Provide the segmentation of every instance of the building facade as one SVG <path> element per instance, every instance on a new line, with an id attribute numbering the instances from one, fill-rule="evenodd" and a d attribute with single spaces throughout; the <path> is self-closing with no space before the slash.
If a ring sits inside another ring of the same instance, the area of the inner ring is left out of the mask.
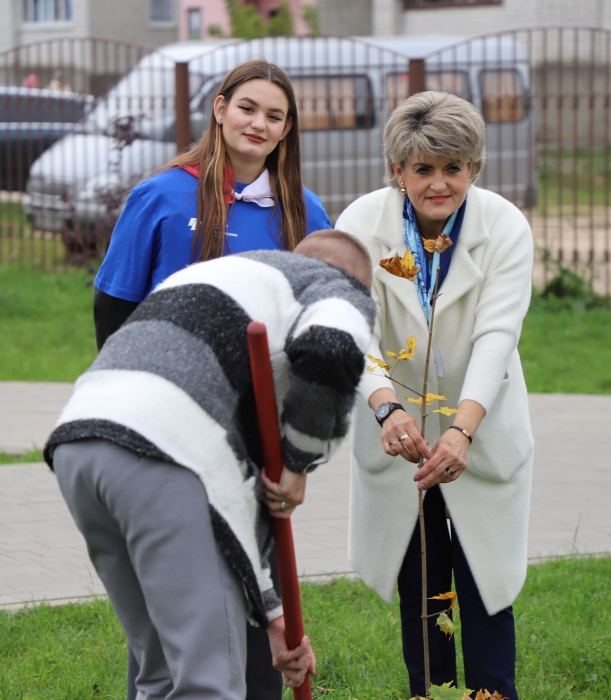
<path id="1" fill-rule="evenodd" d="M 317 0 L 323 33 L 342 35 L 376 35 L 380 36 L 399 35 L 413 36 L 432 35 L 459 35 L 467 37 L 509 30 L 546 26 L 587 26 L 611 29 L 611 3 L 607 0 L 582 0 L 578 4 L 572 0 Z"/>
<path id="2" fill-rule="evenodd" d="M 178 40 L 178 0 L 87 0 L 0 0 L 0 53 L 20 45 L 56 39 L 74 38 L 79 39 L 91 37 L 124 41 L 153 48 Z"/>

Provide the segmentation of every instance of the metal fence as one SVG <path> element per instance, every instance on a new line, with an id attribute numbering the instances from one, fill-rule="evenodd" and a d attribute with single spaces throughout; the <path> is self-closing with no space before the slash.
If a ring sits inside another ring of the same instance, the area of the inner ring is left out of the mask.
<path id="1" fill-rule="evenodd" d="M 109 41 L 84 40 L 40 43 L 0 55 L 0 262 L 35 261 L 52 269 L 64 263 L 103 255 L 127 190 L 197 138 L 205 127 L 217 88 L 225 73 L 247 57 L 262 56 L 280 65 L 290 75 L 298 99 L 304 183 L 319 195 L 333 220 L 356 197 L 383 186 L 382 131 L 390 112 L 403 98 L 425 89 L 447 90 L 470 100 L 483 114 L 487 125 L 488 161 L 479 184 L 499 193 L 523 209 L 531 223 L 537 247 L 536 284 L 543 285 L 563 265 L 586 277 L 598 293 L 610 294 L 609 266 L 611 109 L 611 31 L 575 28 L 535 28 L 460 41 L 403 37 L 356 39 L 328 37 L 283 37 L 244 41 L 183 42 L 157 52 Z"/>

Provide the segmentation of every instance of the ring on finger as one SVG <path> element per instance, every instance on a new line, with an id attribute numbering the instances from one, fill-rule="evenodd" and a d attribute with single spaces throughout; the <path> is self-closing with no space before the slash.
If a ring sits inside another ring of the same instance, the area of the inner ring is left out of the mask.
<path id="1" fill-rule="evenodd" d="M 410 440 L 410 438 L 408 434 L 405 434 L 398 439 L 403 443 L 404 440 Z"/>
<path id="2" fill-rule="evenodd" d="M 451 470 L 449 467 L 445 470 L 448 475 L 452 476 L 454 472 L 455 471 Z"/>
<path id="3" fill-rule="evenodd" d="M 397 442 L 395 441 L 390 443 L 390 447 L 394 449 L 395 445 L 397 445 Z"/>
<path id="4" fill-rule="evenodd" d="M 287 511 L 288 505 L 285 501 L 282 501 L 280 510 L 283 512 L 285 512 Z"/>

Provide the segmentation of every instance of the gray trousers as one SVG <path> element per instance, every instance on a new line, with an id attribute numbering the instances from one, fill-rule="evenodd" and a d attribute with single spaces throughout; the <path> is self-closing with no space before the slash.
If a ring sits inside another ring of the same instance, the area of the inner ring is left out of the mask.
<path id="1" fill-rule="evenodd" d="M 197 476 L 188 470 L 160 461 L 142 457 L 104 440 L 89 440 L 62 445 L 55 450 L 54 465 L 60 488 L 77 525 L 86 541 L 91 560 L 107 591 L 140 669 L 136 680 L 137 700 L 245 700 L 246 637 L 245 600 L 240 583 L 220 553 L 213 534 L 205 489 Z"/>

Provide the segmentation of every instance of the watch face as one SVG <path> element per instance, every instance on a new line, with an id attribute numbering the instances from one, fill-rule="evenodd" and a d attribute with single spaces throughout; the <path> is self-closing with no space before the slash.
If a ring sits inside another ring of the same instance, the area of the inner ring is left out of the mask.
<path id="1" fill-rule="evenodd" d="M 391 406 L 389 403 L 385 403 L 380 406 L 376 412 L 376 416 L 379 420 L 383 420 L 384 419 L 388 416 L 390 412 Z"/>

